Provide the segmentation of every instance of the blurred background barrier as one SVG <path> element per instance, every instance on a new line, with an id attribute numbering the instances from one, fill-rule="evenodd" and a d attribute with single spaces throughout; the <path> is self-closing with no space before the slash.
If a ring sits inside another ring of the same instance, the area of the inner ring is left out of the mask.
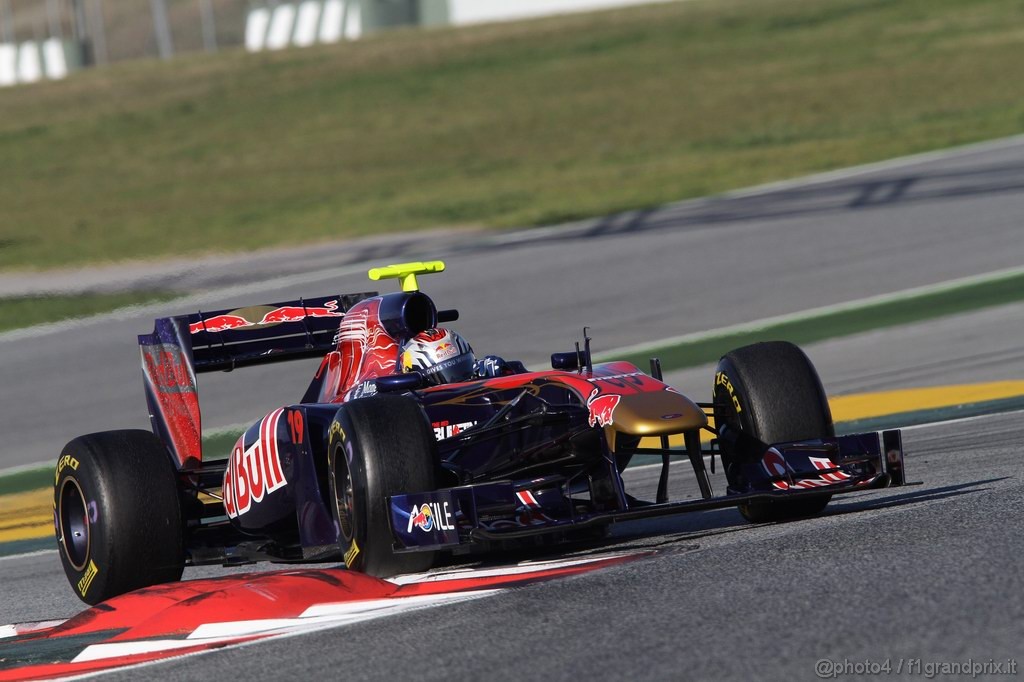
<path id="1" fill-rule="evenodd" d="M 77 68 L 104 65 L 111 62 L 150 58 L 170 59 L 181 53 L 241 47 L 254 52 L 354 40 L 374 31 L 403 26 L 441 26 L 492 22 L 648 3 L 657 0 L 292 0 L 63 0 L 0 0 L 0 86 L 62 78 Z"/>
<path id="2" fill-rule="evenodd" d="M 18 43 L 0 43 L 0 86 L 9 86 L 21 83 L 33 83 L 44 79 L 57 80 L 67 77 L 69 71 L 69 52 L 75 49 L 74 44 L 66 44 L 57 38 L 49 38 L 41 42 L 29 41 Z"/>

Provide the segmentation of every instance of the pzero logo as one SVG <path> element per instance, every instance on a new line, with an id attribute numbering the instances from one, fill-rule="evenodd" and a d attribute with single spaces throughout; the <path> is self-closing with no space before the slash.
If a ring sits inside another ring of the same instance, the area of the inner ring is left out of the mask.
<path id="1" fill-rule="evenodd" d="M 425 503 L 419 506 L 414 506 L 411 510 L 407 529 L 407 533 L 411 533 L 414 527 L 427 533 L 435 530 L 446 531 L 451 531 L 455 529 L 451 512 L 449 508 L 449 503 L 446 501 L 442 503 Z"/>
<path id="2" fill-rule="evenodd" d="M 230 518 L 237 518 L 252 509 L 252 504 L 262 501 L 266 495 L 279 489 L 287 484 L 281 465 L 276 437 L 278 424 L 284 409 L 277 409 L 260 422 L 259 437 L 248 449 L 243 450 L 244 436 L 236 445 L 229 460 L 223 483 L 223 494 L 225 510 Z"/>
<path id="3" fill-rule="evenodd" d="M 728 393 L 730 397 L 736 412 L 738 414 L 743 411 L 738 397 L 736 394 L 733 386 L 727 375 L 723 372 L 717 372 L 715 382 L 716 386 L 723 386 Z"/>
<path id="4" fill-rule="evenodd" d="M 77 471 L 80 462 L 77 459 L 65 454 L 59 459 L 55 472 L 55 486 L 59 479 L 60 475 L 65 468 L 69 467 Z"/>
<path id="5" fill-rule="evenodd" d="M 598 425 L 602 427 L 607 426 L 613 423 L 614 412 L 621 400 L 621 396 L 616 394 L 610 394 L 598 395 L 600 389 L 594 389 L 588 399 L 587 404 L 589 411 L 589 422 L 590 426 Z"/>

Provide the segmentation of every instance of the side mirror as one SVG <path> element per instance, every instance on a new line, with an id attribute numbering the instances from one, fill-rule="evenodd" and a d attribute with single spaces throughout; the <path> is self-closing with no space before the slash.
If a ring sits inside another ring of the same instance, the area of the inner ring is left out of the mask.
<path id="1" fill-rule="evenodd" d="M 426 384 L 424 377 L 417 372 L 410 372 L 408 373 L 398 374 L 379 377 L 375 380 L 377 390 L 382 393 L 412 391 L 424 387 Z"/>
<path id="2" fill-rule="evenodd" d="M 576 351 L 570 351 L 572 352 L 555 353 L 551 355 L 551 365 L 553 369 L 568 370 L 575 370 L 579 368 L 579 357 Z"/>

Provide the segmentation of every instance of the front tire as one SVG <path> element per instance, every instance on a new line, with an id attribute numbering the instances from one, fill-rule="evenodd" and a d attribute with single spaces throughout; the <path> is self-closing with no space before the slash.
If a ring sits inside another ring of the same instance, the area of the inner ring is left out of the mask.
<path id="1" fill-rule="evenodd" d="M 724 464 L 731 483 L 733 474 L 743 464 L 757 461 L 771 444 L 797 440 L 829 438 L 834 436 L 834 428 L 827 398 L 815 368 L 800 348 L 788 342 L 764 342 L 736 349 L 722 357 L 717 368 L 714 390 L 714 417 Z M 739 512 L 750 522 L 776 521 L 815 515 L 822 512 L 832 495 L 825 494 L 795 499 L 739 504 Z"/>
<path id="2" fill-rule="evenodd" d="M 54 499 L 55 520 L 59 554 L 67 577 L 77 596 L 92 605 L 142 587 L 180 580 L 185 562 L 182 518 L 175 471 L 164 444 L 150 432 L 137 429 L 96 433 L 75 438 L 64 447 L 56 469 Z"/>
<path id="3" fill-rule="evenodd" d="M 331 428 L 329 441 L 330 485 L 345 563 L 348 568 L 378 577 L 426 571 L 432 566 L 436 552 L 426 551 L 403 553 L 394 553 L 387 498 L 395 494 L 427 492 L 436 489 L 436 441 L 425 414 L 416 402 L 404 396 L 377 395 L 348 402 L 338 410 Z"/>

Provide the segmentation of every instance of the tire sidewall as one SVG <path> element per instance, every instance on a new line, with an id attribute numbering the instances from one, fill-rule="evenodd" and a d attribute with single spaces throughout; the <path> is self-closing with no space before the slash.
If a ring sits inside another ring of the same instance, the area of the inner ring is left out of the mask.
<path id="1" fill-rule="evenodd" d="M 107 514 L 100 514 L 99 510 L 109 508 L 110 491 L 105 473 L 96 471 L 103 466 L 91 458 L 82 457 L 80 452 L 73 454 L 66 449 L 58 463 L 54 499 L 55 527 L 60 558 L 66 575 L 77 596 L 89 604 L 97 604 L 92 595 L 104 594 L 112 577 L 112 568 L 104 558 L 109 552 L 111 539 L 117 535 L 116 519 Z M 63 543 L 71 541 L 63 537 L 64 515 L 67 511 L 64 507 L 64 492 L 74 490 L 66 486 L 72 486 L 81 493 L 85 510 L 88 539 L 88 548 L 80 566 L 74 565 Z"/>
<path id="2" fill-rule="evenodd" d="M 338 527 L 340 548 L 345 565 L 351 569 L 381 577 L 426 570 L 433 562 L 434 552 L 397 553 L 393 551 L 395 541 L 391 529 L 388 498 L 394 494 L 427 492 L 436 489 L 436 444 L 426 416 L 419 404 L 409 397 L 384 394 L 354 400 L 340 407 L 332 423 L 328 440 L 329 476 L 334 520 Z M 353 513 L 351 537 L 343 536 L 339 498 L 344 465 L 352 475 Z"/>
<path id="3" fill-rule="evenodd" d="M 67 577 L 77 596 L 87 603 L 94 604 L 144 586 L 175 581 L 181 578 L 185 561 L 184 533 L 176 475 L 165 446 L 152 433 L 143 431 L 120 431 L 91 434 L 74 439 L 63 448 L 55 470 L 54 521 L 59 554 Z M 88 547 L 81 563 L 73 562 L 65 545 L 66 513 L 64 492 L 76 488 L 80 491 L 87 518 Z"/>
<path id="4" fill-rule="evenodd" d="M 342 557 L 347 568 L 358 571 L 364 571 L 366 558 L 363 548 L 367 547 L 369 508 L 367 504 L 368 495 L 367 484 L 368 479 L 365 459 L 361 454 L 357 434 L 347 410 L 340 408 L 332 423 L 328 440 L 329 462 L 329 482 L 334 518 L 338 528 Z M 341 518 L 339 491 L 342 484 L 340 477 L 346 468 L 352 484 L 352 515 L 348 523 L 351 532 L 346 534 L 343 529 L 344 524 Z"/>

